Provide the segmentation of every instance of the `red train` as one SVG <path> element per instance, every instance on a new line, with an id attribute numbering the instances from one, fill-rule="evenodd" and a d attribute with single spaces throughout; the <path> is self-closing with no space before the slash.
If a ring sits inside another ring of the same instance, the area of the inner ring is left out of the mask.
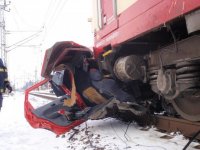
<path id="1" fill-rule="evenodd" d="M 26 90 L 25 105 L 25 116 L 32 126 L 36 128 L 39 127 L 51 130 L 57 134 L 61 134 L 68 131 L 75 126 L 89 119 L 98 119 L 106 117 L 114 117 L 122 119 L 125 121 L 135 120 L 142 124 L 148 124 L 153 122 L 152 115 L 156 113 L 164 113 L 166 115 L 181 117 L 191 121 L 200 121 L 200 33 L 200 0 L 128 0 L 124 1 L 118 0 L 94 0 L 94 13 L 93 22 L 94 36 L 95 40 L 93 53 L 86 47 L 73 42 L 58 42 L 51 48 L 47 50 L 43 63 L 42 74 L 45 80 Z M 29 92 L 48 81 L 50 82 L 55 94 L 60 97 L 59 99 L 39 108 L 34 109 L 29 101 Z"/>

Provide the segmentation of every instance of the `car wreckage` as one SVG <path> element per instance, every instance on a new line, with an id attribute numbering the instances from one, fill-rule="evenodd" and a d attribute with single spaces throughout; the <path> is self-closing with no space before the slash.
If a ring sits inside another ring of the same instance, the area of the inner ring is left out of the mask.
<path id="1" fill-rule="evenodd" d="M 66 42 L 57 42 L 53 47 L 47 50 L 45 56 L 42 71 L 42 76 L 46 78 L 37 84 L 26 90 L 25 95 L 26 95 L 25 102 L 25 114 L 28 121 L 33 127 L 49 129 L 59 135 L 68 131 L 72 128 L 89 119 L 101 119 L 107 117 L 117 117 L 128 121 L 148 116 L 146 108 L 138 103 L 133 96 L 121 88 L 115 80 L 111 78 L 103 76 L 99 70 L 97 62 L 94 59 L 91 50 L 86 47 L 80 45 L 73 42 L 64 41 Z M 35 110 L 29 101 L 29 92 L 46 83 L 46 81 L 50 83 L 55 95 L 59 97 L 58 99 L 36 109 Z"/>
<path id="2" fill-rule="evenodd" d="M 101 119 L 107 117 L 112 117 L 128 121 L 136 121 L 141 125 L 145 125 L 154 123 L 154 114 L 163 112 L 170 116 L 180 117 L 190 121 L 200 121 L 200 103 L 199 99 L 200 93 L 200 38 L 199 34 L 200 28 L 200 10 L 199 12 L 200 4 L 199 0 L 150 0 L 120 1 L 94 0 L 94 14 L 93 21 L 95 41 L 93 51 L 86 47 L 71 41 L 58 42 L 46 51 L 43 63 L 41 74 L 44 80 L 25 90 L 25 117 L 33 128 L 44 128 L 52 131 L 59 135 L 64 133 L 76 126 L 90 119 Z M 58 98 L 55 100 L 37 108 L 33 107 L 29 100 L 30 92 L 49 82 L 53 91 Z"/>

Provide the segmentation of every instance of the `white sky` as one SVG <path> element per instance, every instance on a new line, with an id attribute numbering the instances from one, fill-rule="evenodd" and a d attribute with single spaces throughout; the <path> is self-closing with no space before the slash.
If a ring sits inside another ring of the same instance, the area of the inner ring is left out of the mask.
<path id="1" fill-rule="evenodd" d="M 13 0 L 9 7 L 11 11 L 5 15 L 6 25 L 6 30 L 10 31 L 7 35 L 7 46 L 9 47 L 7 51 L 15 47 L 10 47 L 10 46 L 40 31 L 40 35 L 28 42 L 23 44 L 30 47 L 19 47 L 8 52 L 8 62 L 9 78 L 14 85 L 15 82 L 16 86 L 21 86 L 22 82 L 35 79 L 35 74 L 37 74 L 37 78 L 39 78 L 41 70 L 41 64 L 43 59 L 44 51 L 58 41 L 74 41 L 80 44 L 90 47 L 93 45 L 93 37 L 91 25 L 87 19 L 92 16 L 92 0 Z M 25 31 L 38 31 L 36 32 L 24 32 Z M 42 44 L 41 48 L 36 46 Z M 23 32 L 17 32 L 22 30 Z"/>

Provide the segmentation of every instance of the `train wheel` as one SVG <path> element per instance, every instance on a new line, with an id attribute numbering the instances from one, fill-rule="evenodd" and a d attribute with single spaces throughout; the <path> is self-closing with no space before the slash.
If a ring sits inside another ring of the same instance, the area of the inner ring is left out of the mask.
<path id="1" fill-rule="evenodd" d="M 191 91 L 186 91 L 184 92 L 172 102 L 173 106 L 179 115 L 185 119 L 192 121 L 200 121 L 200 94 L 199 90 L 193 90 Z"/>

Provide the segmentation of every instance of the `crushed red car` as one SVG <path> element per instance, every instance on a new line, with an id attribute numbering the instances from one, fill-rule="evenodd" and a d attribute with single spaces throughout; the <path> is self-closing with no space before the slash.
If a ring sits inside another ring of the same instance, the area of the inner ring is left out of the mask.
<path id="1" fill-rule="evenodd" d="M 121 89 L 116 82 L 116 81 L 110 78 L 104 77 L 102 75 L 98 69 L 96 62 L 93 58 L 91 51 L 87 48 L 83 46 L 77 44 L 73 42 L 58 42 L 51 48 L 47 50 L 44 59 L 42 71 L 42 75 L 45 79 L 42 81 L 29 88 L 25 92 L 25 117 L 32 127 L 37 128 L 42 128 L 50 130 L 54 132 L 59 135 L 64 133 L 68 131 L 74 127 L 80 124 L 89 119 L 99 119 L 107 117 L 117 117 L 117 112 L 123 112 L 128 111 L 132 115 L 136 116 L 140 116 L 145 115 L 147 111 L 146 108 L 137 104 L 134 97 L 129 94 Z M 48 82 L 49 82 L 56 96 L 58 97 L 57 100 L 50 102 L 45 105 L 38 108 L 34 108 L 29 101 L 29 96 L 30 92 L 36 89 L 40 86 Z M 117 111 L 114 114 L 113 110 Z"/>

